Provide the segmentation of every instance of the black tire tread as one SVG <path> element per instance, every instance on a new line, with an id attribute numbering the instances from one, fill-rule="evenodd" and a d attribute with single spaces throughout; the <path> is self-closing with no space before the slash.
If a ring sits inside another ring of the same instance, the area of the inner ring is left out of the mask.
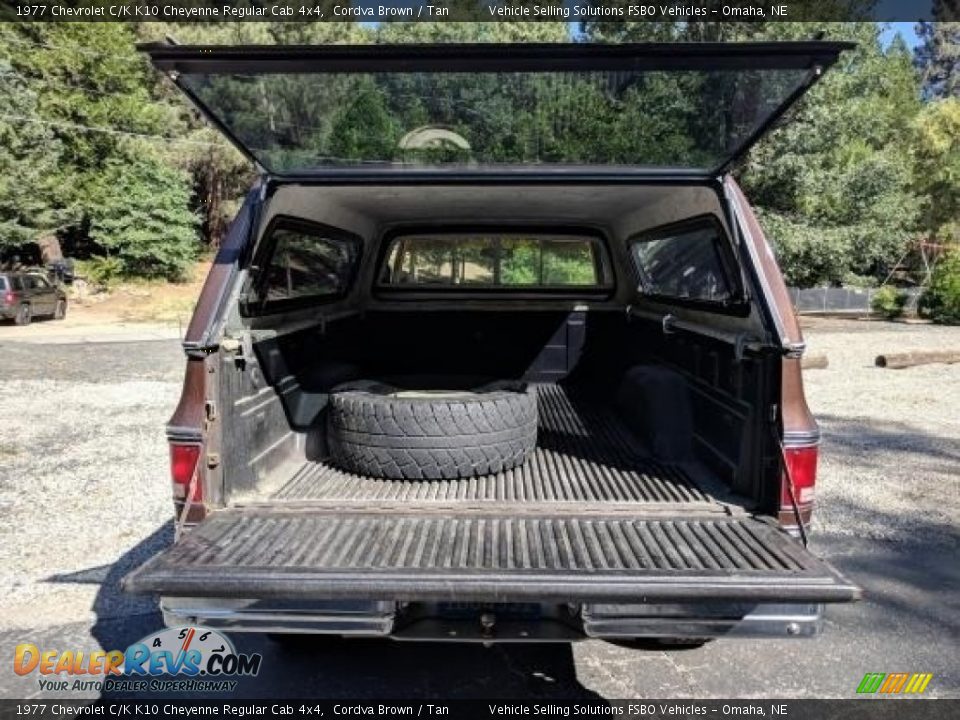
<path id="1" fill-rule="evenodd" d="M 535 447 L 537 432 L 536 396 L 525 392 L 498 391 L 456 398 L 399 398 L 361 391 L 348 390 L 331 394 L 327 426 L 327 433 L 332 461 L 345 470 L 364 475 L 396 479 L 454 479 L 494 473 L 515 467 L 526 461 Z"/>

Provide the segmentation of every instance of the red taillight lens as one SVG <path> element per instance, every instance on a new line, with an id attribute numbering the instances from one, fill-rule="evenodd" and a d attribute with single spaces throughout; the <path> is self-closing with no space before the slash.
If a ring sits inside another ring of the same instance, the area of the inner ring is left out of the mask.
<path id="1" fill-rule="evenodd" d="M 790 448 L 785 448 L 785 460 L 793 483 L 797 505 L 803 508 L 809 508 L 813 505 L 817 470 L 818 450 L 816 446 Z M 792 510 L 792 506 L 787 477 L 785 473 L 782 481 L 781 506 L 786 510 Z M 809 509 L 804 514 L 809 516 Z"/>
<path id="2" fill-rule="evenodd" d="M 170 444 L 171 474 L 173 483 L 174 499 L 181 502 L 186 500 L 188 489 L 198 466 L 201 449 L 199 445 Z M 191 501 L 195 503 L 202 501 L 202 484 L 199 477 L 194 484 Z"/>
<path id="3" fill-rule="evenodd" d="M 5 304 L 14 304 L 14 295 L 12 291 L 7 291 L 4 296 L 4 300 Z"/>

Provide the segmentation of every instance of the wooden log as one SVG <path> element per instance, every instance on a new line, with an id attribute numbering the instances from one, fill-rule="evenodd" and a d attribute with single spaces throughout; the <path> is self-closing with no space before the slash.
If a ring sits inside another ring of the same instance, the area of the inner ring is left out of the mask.
<path id="1" fill-rule="evenodd" d="M 916 351 L 892 353 L 887 353 L 876 356 L 875 366 L 893 369 L 900 369 L 919 365 L 935 363 L 953 363 L 960 362 L 960 350 L 935 350 L 931 351 Z"/>
<path id="2" fill-rule="evenodd" d="M 829 365 L 828 355 L 820 353 L 821 354 L 804 354 L 801 361 L 801 365 L 802 369 L 826 369 Z"/>

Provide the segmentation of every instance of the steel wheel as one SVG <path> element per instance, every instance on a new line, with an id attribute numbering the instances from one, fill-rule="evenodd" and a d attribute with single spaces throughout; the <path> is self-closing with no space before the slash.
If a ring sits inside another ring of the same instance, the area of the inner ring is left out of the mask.
<path id="1" fill-rule="evenodd" d="M 22 304 L 18 310 L 14 320 L 15 324 L 22 326 L 29 325 L 32 319 L 32 312 L 31 307 L 27 304 Z"/>

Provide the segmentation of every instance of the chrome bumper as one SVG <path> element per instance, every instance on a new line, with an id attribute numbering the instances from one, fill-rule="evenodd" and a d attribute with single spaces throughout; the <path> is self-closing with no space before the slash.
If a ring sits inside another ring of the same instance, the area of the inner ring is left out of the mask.
<path id="1" fill-rule="evenodd" d="M 392 634 L 395 616 L 395 602 L 367 602 L 323 601 L 309 603 L 255 600 L 240 600 L 213 598 L 161 597 L 160 606 L 165 624 L 170 627 L 191 624 L 235 632 L 327 634 L 383 637 Z"/>
<path id="2" fill-rule="evenodd" d="M 809 637 L 819 634 L 822 624 L 822 604 L 723 604 L 704 605 L 596 605 L 584 606 L 582 616 L 584 633 L 589 637 L 602 638 L 657 638 L 662 637 L 683 638 L 748 637 Z"/>
<path id="3" fill-rule="evenodd" d="M 591 604 L 580 606 L 550 604 L 490 605 L 384 602 L 241 600 L 213 598 L 162 597 L 160 605 L 167 626 L 194 624 L 234 632 L 321 634 L 393 638 L 399 640 L 435 640 L 491 642 L 523 642 L 568 641 L 580 639 L 760 637 L 812 637 L 820 632 L 822 605 L 812 604 Z"/>

